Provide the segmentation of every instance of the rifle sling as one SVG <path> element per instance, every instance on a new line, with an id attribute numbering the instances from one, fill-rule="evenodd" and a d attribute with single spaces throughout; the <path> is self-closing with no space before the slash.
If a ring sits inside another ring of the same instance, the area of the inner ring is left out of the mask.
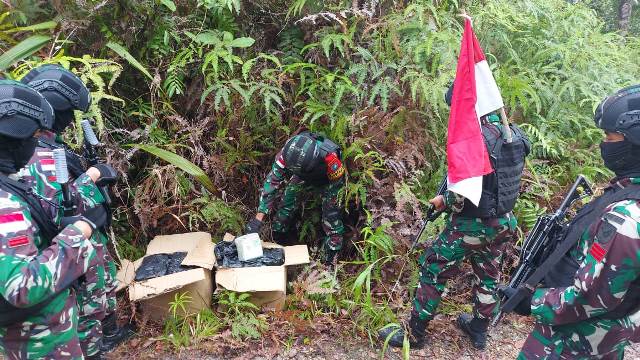
<path id="1" fill-rule="evenodd" d="M 30 195 L 29 190 L 25 184 L 7 177 L 5 174 L 0 174 L 0 189 L 17 196 L 24 200 L 27 204 L 32 218 L 41 232 L 46 247 L 50 246 L 52 240 L 57 234 L 57 227 L 50 218 L 40 203 L 39 200 Z M 59 293 L 55 293 L 46 299 L 35 305 L 25 308 L 20 308 L 16 307 L 10 303 L 2 296 L 0 296 L 0 327 L 4 327 L 24 321 L 29 317 L 38 313 L 56 298 Z"/>
<path id="2" fill-rule="evenodd" d="M 597 218 L 601 216 L 605 208 L 612 203 L 628 199 L 640 200 L 640 185 L 635 184 L 631 184 L 624 188 L 614 187 L 608 188 L 603 195 L 590 202 L 580 210 L 571 222 L 565 235 L 550 255 L 520 287 L 518 287 L 518 292 L 513 296 L 506 300 L 502 308 L 502 312 L 508 312 L 513 310 L 527 295 L 532 293 L 538 285 L 552 268 L 561 260 L 570 249 L 574 247 L 583 233 Z"/>

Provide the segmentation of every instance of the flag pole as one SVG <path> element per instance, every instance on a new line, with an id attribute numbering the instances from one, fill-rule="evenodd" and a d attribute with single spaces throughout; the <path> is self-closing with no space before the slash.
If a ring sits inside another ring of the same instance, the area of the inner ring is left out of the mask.
<path id="1" fill-rule="evenodd" d="M 512 133 L 506 113 L 504 107 L 503 107 L 499 110 L 502 123 L 504 130 L 506 143 L 512 143 L 513 140 Z"/>

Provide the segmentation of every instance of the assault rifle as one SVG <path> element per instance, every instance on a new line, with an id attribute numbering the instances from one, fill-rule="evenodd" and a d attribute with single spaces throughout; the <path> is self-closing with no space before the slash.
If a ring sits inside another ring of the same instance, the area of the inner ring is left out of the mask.
<path id="1" fill-rule="evenodd" d="M 511 312 L 523 298 L 534 289 L 529 288 L 526 283 L 530 277 L 555 248 L 555 243 L 561 234 L 566 229 L 563 225 L 564 219 L 569 208 L 577 201 L 588 196 L 593 196 L 593 191 L 583 175 L 579 175 L 557 210 L 551 214 L 545 214 L 538 218 L 533 228 L 524 241 L 519 259 L 519 264 L 513 274 L 508 286 L 518 291 L 506 301 L 501 308 L 499 314 L 494 318 L 493 325 L 497 322 L 502 312 Z"/>
<path id="2" fill-rule="evenodd" d="M 84 138 L 84 142 L 83 146 L 84 152 L 83 157 L 87 160 L 88 164 L 92 166 L 97 164 L 103 162 L 99 157 L 95 148 L 101 144 L 97 137 L 95 133 L 89 120 L 86 119 L 81 121 L 81 126 L 83 130 Z M 109 190 L 107 186 L 100 186 L 99 189 L 103 196 L 107 205 L 111 205 L 111 199 L 109 195 Z"/>
<path id="3" fill-rule="evenodd" d="M 423 224 L 418 234 L 413 241 L 412 245 L 409 251 L 410 252 L 414 250 L 419 240 L 422 236 L 429 222 L 436 220 L 444 211 L 436 211 L 434 204 L 430 204 L 426 214 L 423 221 Z M 436 197 L 440 195 L 444 195 L 447 189 L 447 178 L 446 173 L 438 188 L 436 195 Z"/>
<path id="4" fill-rule="evenodd" d="M 431 222 L 438 218 L 444 211 L 436 211 L 435 206 L 430 204 L 426 214 L 424 218 L 422 226 L 418 234 L 414 239 L 410 248 L 407 252 L 405 256 L 408 257 L 416 247 L 418 242 L 425 230 L 429 222 Z M 439 186 L 436 196 L 440 195 L 444 195 L 447 189 L 447 178 L 446 173 L 443 179 Z M 405 257 L 405 261 L 400 269 L 398 277 L 391 291 L 393 292 L 398 285 L 407 262 Z"/>

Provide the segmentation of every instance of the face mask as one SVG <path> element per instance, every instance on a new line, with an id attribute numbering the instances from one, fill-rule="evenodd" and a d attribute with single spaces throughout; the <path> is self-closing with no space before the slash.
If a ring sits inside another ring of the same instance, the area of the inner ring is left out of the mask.
<path id="1" fill-rule="evenodd" d="M 34 153 L 38 143 L 37 139 L 33 137 L 22 141 L 21 146 L 17 147 L 13 152 L 15 170 L 18 171 L 27 165 Z"/>
<path id="2" fill-rule="evenodd" d="M 602 142 L 600 145 L 601 153 L 605 166 L 615 173 L 619 177 L 637 176 L 640 175 L 640 158 L 637 157 L 640 153 L 640 147 L 636 146 L 625 140 L 624 141 L 612 142 Z"/>
<path id="3" fill-rule="evenodd" d="M 69 126 L 74 119 L 74 114 L 73 110 L 67 110 L 63 111 L 55 111 L 55 118 L 54 123 L 52 127 L 55 133 L 60 134 Z"/>

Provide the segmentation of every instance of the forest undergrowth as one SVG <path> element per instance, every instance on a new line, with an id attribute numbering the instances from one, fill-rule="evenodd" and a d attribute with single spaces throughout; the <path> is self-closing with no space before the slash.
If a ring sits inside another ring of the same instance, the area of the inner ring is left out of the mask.
<path id="1" fill-rule="evenodd" d="M 315 264 L 300 270 L 290 283 L 286 311 L 277 314 L 260 312 L 244 295 L 224 291 L 215 298 L 226 310 L 207 310 L 184 317 L 176 314 L 189 298 L 188 293 L 176 298 L 166 323 L 150 325 L 134 306 L 121 299 L 148 338 L 138 338 L 139 344 L 160 343 L 168 351 L 216 344 L 220 351 L 240 351 L 251 343 L 270 341 L 284 348 L 311 342 L 321 329 L 333 327 L 373 343 L 376 329 L 403 318 L 417 282 L 417 254 L 406 252 L 418 231 L 425 207 L 446 169 L 445 148 L 448 111 L 443 96 L 454 76 L 462 29 L 461 11 L 469 13 L 503 96 L 509 117 L 529 135 L 534 149 L 526 164 L 522 193 L 516 207 L 521 239 L 540 214 L 552 210 L 577 174 L 584 174 L 592 183 L 601 184 L 611 175 L 601 164 L 597 146 L 602 136 L 592 121 L 593 110 L 604 96 L 639 79 L 640 40 L 632 34 L 625 36 L 612 32 L 605 18 L 589 6 L 589 2 L 575 4 L 562 0 L 348 0 L 263 0 L 19 1 L 0 2 L 0 74 L 16 80 L 38 64 L 55 63 L 74 70 L 90 86 L 94 100 L 88 116 L 96 122 L 107 159 L 122 175 L 113 195 L 117 202 L 114 231 L 119 255 L 132 261 L 143 255 L 146 243 L 155 235 L 207 230 L 217 240 L 227 231 L 238 235 L 256 207 L 259 187 L 278 150 L 288 137 L 305 129 L 323 133 L 341 145 L 347 167 L 346 186 L 339 196 L 348 229 L 340 266 L 332 273 Z M 304 199 L 298 218 L 298 238 L 316 253 L 322 234 L 318 199 Z M 445 296 L 441 309 L 446 318 L 466 309 L 471 275 L 468 271 Z M 514 266 L 518 243 L 513 243 L 502 268 L 506 273 Z M 441 219 L 429 227 L 422 246 L 442 227 Z M 71 130 L 66 139 L 77 146 L 81 141 L 81 133 Z"/>

